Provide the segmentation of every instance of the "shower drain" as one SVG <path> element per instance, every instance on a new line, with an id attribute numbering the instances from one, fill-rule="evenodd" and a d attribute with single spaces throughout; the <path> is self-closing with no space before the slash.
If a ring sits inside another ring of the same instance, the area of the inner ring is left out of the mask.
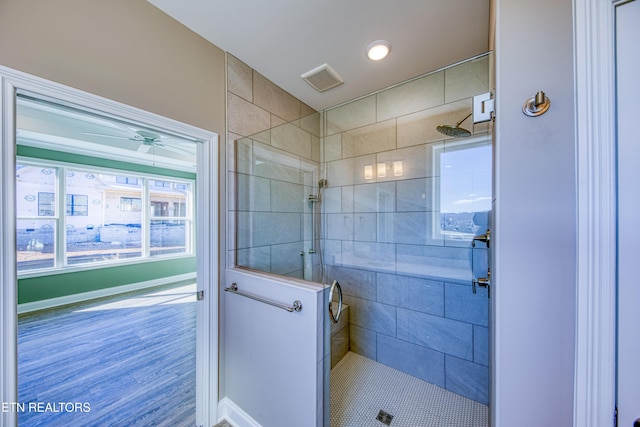
<path id="1" fill-rule="evenodd" d="M 388 426 L 390 425 L 393 418 L 393 415 L 388 413 L 381 409 L 376 417 L 377 420 L 384 424 Z"/>

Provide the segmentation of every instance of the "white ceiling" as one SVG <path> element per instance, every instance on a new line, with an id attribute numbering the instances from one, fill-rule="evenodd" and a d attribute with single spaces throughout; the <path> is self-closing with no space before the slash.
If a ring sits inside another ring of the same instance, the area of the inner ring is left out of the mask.
<path id="1" fill-rule="evenodd" d="M 295 0 L 148 0 L 148 1 L 220 48 L 232 54 L 285 90 L 317 110 L 328 108 L 488 51 L 490 0 L 325 0 L 321 1 Z M 332 66 L 344 80 L 344 84 L 322 93 L 316 91 L 299 76 L 325 62 Z M 374 62 L 366 59 L 365 48 L 370 42 L 381 39 L 388 40 L 392 46 L 390 55 L 384 61 Z"/>

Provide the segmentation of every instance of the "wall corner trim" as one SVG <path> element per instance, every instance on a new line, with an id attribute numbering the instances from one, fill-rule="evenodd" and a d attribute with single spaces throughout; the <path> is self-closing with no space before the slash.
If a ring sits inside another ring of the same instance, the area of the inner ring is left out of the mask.
<path id="1" fill-rule="evenodd" d="M 613 15 L 617 0 L 574 0 L 574 40 L 576 93 L 584 95 L 576 98 L 577 200 L 577 232 L 576 331 L 574 383 L 574 426 L 603 426 L 612 424 L 615 403 L 616 271 L 616 178 L 615 141 L 614 32 Z"/>
<path id="2" fill-rule="evenodd" d="M 223 419 L 230 423 L 236 427 L 263 427 L 248 414 L 233 402 L 230 398 L 224 397 L 218 404 L 218 422 L 222 421 Z"/>

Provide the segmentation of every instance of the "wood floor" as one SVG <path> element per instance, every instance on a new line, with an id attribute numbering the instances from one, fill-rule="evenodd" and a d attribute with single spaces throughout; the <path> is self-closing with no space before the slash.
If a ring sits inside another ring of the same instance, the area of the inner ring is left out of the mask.
<path id="1" fill-rule="evenodd" d="M 24 405 L 24 411 L 18 411 L 20 427 L 43 426 L 128 426 L 195 426 L 195 359 L 196 311 L 195 284 L 181 284 L 180 286 L 157 288 L 151 291 L 126 294 L 122 296 L 19 316 L 18 322 L 18 362 L 19 402 Z"/>

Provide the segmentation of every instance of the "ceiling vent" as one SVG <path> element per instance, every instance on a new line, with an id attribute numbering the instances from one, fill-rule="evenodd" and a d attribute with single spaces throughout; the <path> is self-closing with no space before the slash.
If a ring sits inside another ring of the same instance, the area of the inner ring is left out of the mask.
<path id="1" fill-rule="evenodd" d="M 344 81 L 332 67 L 325 63 L 301 75 L 302 78 L 319 92 L 323 92 L 339 85 L 343 83 Z"/>

